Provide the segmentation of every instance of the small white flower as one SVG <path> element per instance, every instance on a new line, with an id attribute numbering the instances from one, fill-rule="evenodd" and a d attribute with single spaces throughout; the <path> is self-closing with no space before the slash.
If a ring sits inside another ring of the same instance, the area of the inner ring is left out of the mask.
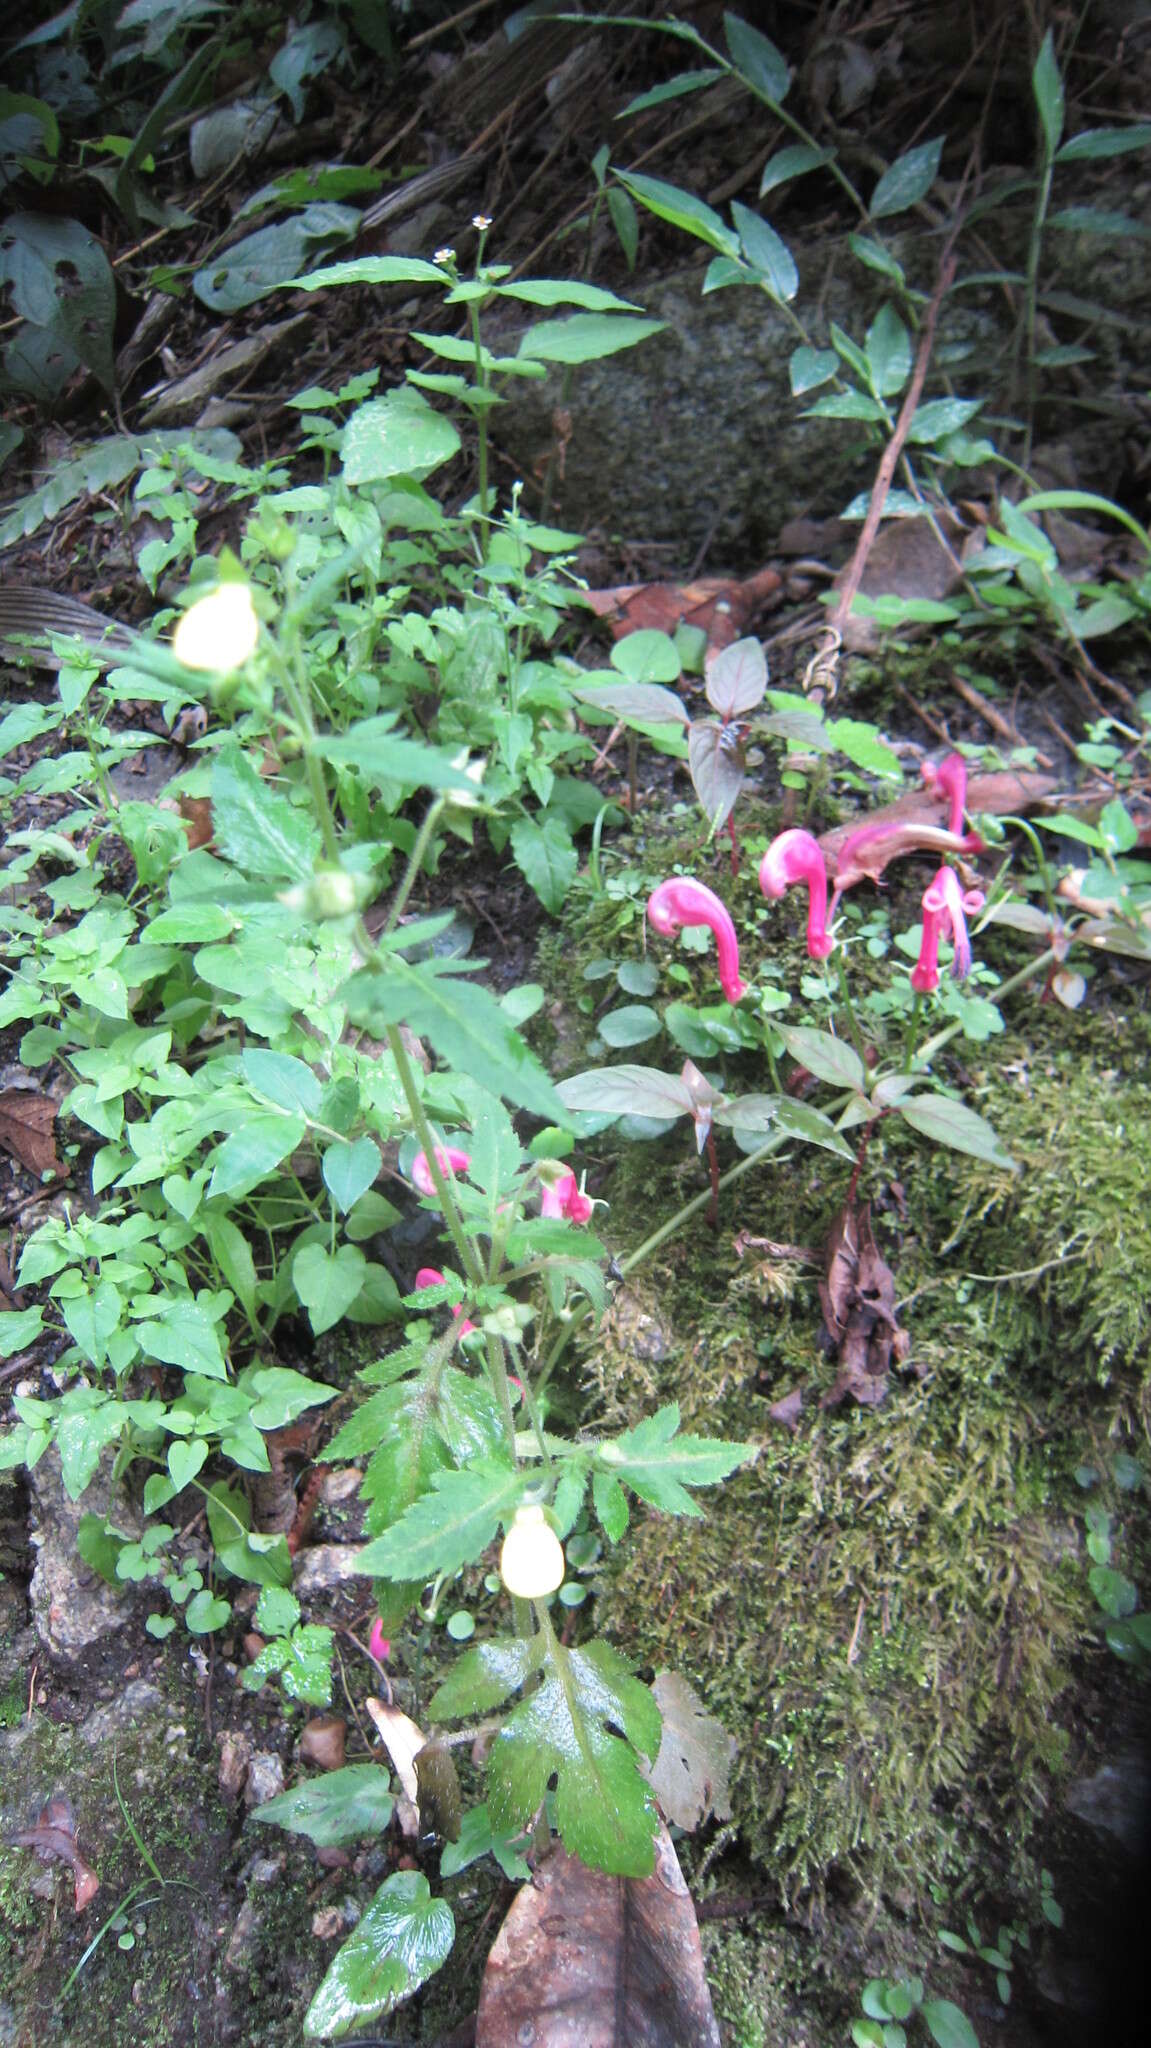
<path id="1" fill-rule="evenodd" d="M 482 214 L 478 214 L 472 218 L 472 225 L 478 232 L 485 232 L 492 227 L 492 218 Z"/>
<path id="2" fill-rule="evenodd" d="M 447 265 L 455 260 L 455 251 L 450 247 L 441 247 L 434 252 L 433 262 L 438 265 Z"/>
<path id="3" fill-rule="evenodd" d="M 249 587 L 245 583 L 227 582 L 193 604 L 184 614 L 174 632 L 172 644 L 174 654 L 188 668 L 199 671 L 226 672 L 240 667 L 255 650 L 259 634 L 259 624 Z"/>
<path id="4" fill-rule="evenodd" d="M 557 1536 L 546 1519 L 543 1508 L 537 1505 L 525 1505 L 518 1509 L 501 1548 L 499 1566 L 500 1576 L 507 1591 L 514 1596 L 529 1599 L 541 1599 L 555 1592 L 563 1582 L 566 1567 L 563 1548 Z"/>

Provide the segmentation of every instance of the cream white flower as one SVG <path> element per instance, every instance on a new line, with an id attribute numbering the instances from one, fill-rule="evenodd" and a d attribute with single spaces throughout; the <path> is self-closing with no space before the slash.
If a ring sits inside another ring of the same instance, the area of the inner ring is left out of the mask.
<path id="1" fill-rule="evenodd" d="M 537 1505 L 525 1505 L 518 1509 L 501 1548 L 499 1566 L 500 1576 L 507 1591 L 514 1596 L 530 1599 L 541 1599 L 555 1592 L 563 1582 L 566 1567 L 563 1548 L 557 1536 L 546 1519 L 543 1508 Z"/>
<path id="2" fill-rule="evenodd" d="M 227 581 L 192 605 L 183 615 L 174 632 L 172 646 L 176 657 L 188 668 L 199 671 L 226 672 L 242 666 L 255 649 L 259 634 L 259 623 L 248 584 Z"/>

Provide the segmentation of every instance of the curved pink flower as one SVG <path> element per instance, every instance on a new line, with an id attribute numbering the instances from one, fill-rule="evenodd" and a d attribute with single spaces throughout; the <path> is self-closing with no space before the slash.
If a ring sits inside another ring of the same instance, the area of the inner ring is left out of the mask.
<path id="1" fill-rule="evenodd" d="M 422 1268 L 417 1271 L 415 1279 L 415 1291 L 421 1291 L 427 1288 L 446 1284 L 444 1274 L 436 1269 Z M 477 1326 L 465 1317 L 458 1332 L 461 1337 L 474 1332 Z M 453 1307 L 451 1312 L 454 1319 L 459 1320 L 463 1315 L 462 1305 L 458 1304 Z"/>
<path id="2" fill-rule="evenodd" d="M 827 872 L 823 853 L 814 837 L 803 829 L 793 828 L 778 836 L 772 843 L 760 864 L 759 879 L 761 889 L 768 898 L 781 898 L 792 883 L 801 882 L 807 886 L 809 894 L 807 933 L 807 948 L 810 958 L 827 959 L 834 947 L 834 941 L 827 927 Z"/>
<path id="3" fill-rule="evenodd" d="M 943 927 L 948 926 L 954 951 L 951 973 L 955 979 L 963 979 L 971 969 L 972 955 L 965 917 L 982 909 L 985 899 L 983 892 L 973 889 L 963 892 L 954 870 L 942 867 L 922 897 L 923 916 L 922 935 L 919 957 L 910 977 L 913 989 L 920 994 L 933 992 L 939 985 L 938 950 Z"/>
<path id="4" fill-rule="evenodd" d="M 926 759 L 921 766 L 921 775 L 931 793 L 947 800 L 950 804 L 948 830 L 953 834 L 961 834 L 966 803 L 967 773 L 966 763 L 958 753 L 952 752 L 939 764 Z"/>
<path id="5" fill-rule="evenodd" d="M 455 1147 L 435 1146 L 435 1159 L 443 1176 L 448 1179 L 458 1172 L 465 1172 L 470 1164 L 470 1155 Z M 412 1161 L 411 1175 L 414 1185 L 421 1194 L 430 1197 L 435 1196 L 436 1191 L 426 1154 L 420 1150 Z"/>
<path id="6" fill-rule="evenodd" d="M 541 1215 L 547 1217 L 560 1217 L 579 1225 L 587 1224 L 593 1214 L 594 1202 L 579 1187 L 573 1172 L 567 1171 L 553 1185 L 543 1181 L 541 1188 Z"/>
<path id="7" fill-rule="evenodd" d="M 708 926 L 714 934 L 717 948 L 719 980 L 726 1000 L 734 1005 L 747 991 L 740 978 L 738 943 L 733 922 L 723 903 L 706 885 L 688 878 L 673 878 L 659 884 L 648 899 L 647 916 L 653 928 L 662 936 L 670 936 L 687 926 Z"/>
<path id="8" fill-rule="evenodd" d="M 369 1639 L 369 1653 L 376 1662 L 382 1664 L 390 1655 L 390 1640 L 384 1635 L 382 1620 L 378 1615 L 373 1624 Z"/>

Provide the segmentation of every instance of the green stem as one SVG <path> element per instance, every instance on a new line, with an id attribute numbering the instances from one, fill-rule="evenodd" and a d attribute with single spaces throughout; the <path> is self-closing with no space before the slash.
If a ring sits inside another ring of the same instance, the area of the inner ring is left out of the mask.
<path id="1" fill-rule="evenodd" d="M 489 541 L 488 471 L 488 406 L 482 403 L 477 410 L 478 448 L 478 494 L 480 514 L 480 559 L 486 561 Z M 473 299 L 469 305 L 469 321 L 475 354 L 475 376 L 478 389 L 486 393 L 489 381 L 485 369 L 479 315 L 479 303 Z"/>
<path id="2" fill-rule="evenodd" d="M 447 801 L 441 797 L 434 800 L 428 808 L 420 825 L 408 860 L 404 875 L 394 895 L 381 935 L 388 936 L 394 931 L 407 904 L 427 848 Z"/>
<path id="3" fill-rule="evenodd" d="M 1026 273 L 1025 307 L 1027 412 L 1022 467 L 1026 470 L 1030 465 L 1037 386 L 1037 368 L 1035 360 L 1037 313 L 1038 277 L 1043 231 L 1050 195 L 1053 173 L 1053 159 L 1045 144 L 1043 165 L 1029 242 Z"/>
<path id="4" fill-rule="evenodd" d="M 866 1071 L 867 1065 L 865 1044 L 858 1021 L 848 984 L 842 946 L 840 947 L 837 969 L 840 998 L 848 1021 L 849 1033 L 854 1048 Z"/>
<path id="5" fill-rule="evenodd" d="M 1058 957 L 1054 949 L 1048 949 L 995 990 L 995 1002 L 1000 1002 L 1008 995 L 1054 963 Z M 962 1022 L 956 1021 L 927 1041 L 914 1055 L 912 1070 L 926 1068 L 936 1053 L 963 1030 Z"/>
<path id="6" fill-rule="evenodd" d="M 923 1005 L 923 995 L 917 990 L 914 994 L 912 1008 L 908 1020 L 904 1038 L 902 1061 L 902 1070 L 908 1073 L 912 1071 L 920 1018 Z"/>

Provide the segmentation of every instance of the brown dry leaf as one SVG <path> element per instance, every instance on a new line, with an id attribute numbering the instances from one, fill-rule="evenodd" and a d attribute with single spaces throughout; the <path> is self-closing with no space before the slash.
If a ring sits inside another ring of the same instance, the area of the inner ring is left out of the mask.
<path id="1" fill-rule="evenodd" d="M 54 1146 L 54 1124 L 57 1113 L 57 1103 L 37 1089 L 12 1088 L 0 1092 L 0 1144 L 39 1180 L 62 1171 Z"/>
<path id="2" fill-rule="evenodd" d="M 415 1764 L 418 1753 L 426 1747 L 427 1738 L 414 1722 L 399 1709 L 370 1696 L 364 1703 L 388 1752 L 403 1795 L 397 1803 L 397 1815 L 402 1833 L 414 1839 L 420 1834 L 419 1805 L 419 1787 Z"/>
<path id="3" fill-rule="evenodd" d="M 848 1393 L 861 1404 L 876 1405 L 884 1398 L 891 1360 L 905 1358 L 909 1342 L 896 1323 L 894 1276 L 876 1247 L 871 1227 L 869 1206 L 858 1212 L 847 1202 L 832 1228 L 827 1241 L 824 1278 L 818 1284 L 827 1328 L 836 1345 L 840 1366 L 839 1376 L 820 1404 L 825 1407 L 838 1405 Z"/>
<path id="4" fill-rule="evenodd" d="M 81 1855 L 77 1845 L 75 1816 L 71 1801 L 65 1794 L 55 1794 L 47 1800 L 34 1827 L 12 1833 L 7 1839 L 14 1845 L 32 1848 L 42 1863 L 65 1862 L 71 1866 L 74 1880 L 75 1911 L 80 1914 L 99 1890 L 100 1879 Z"/>
<path id="5" fill-rule="evenodd" d="M 325 1770 L 337 1770 L 344 1766 L 347 1727 L 344 1718 L 340 1714 L 330 1713 L 313 1717 L 304 1728 L 300 1744 L 301 1759 L 318 1765 Z"/>
<path id="6" fill-rule="evenodd" d="M 730 1818 L 729 1775 L 738 1746 L 719 1720 L 711 1716 L 689 1683 L 677 1671 L 659 1671 L 651 1688 L 663 1720 L 659 1753 L 653 1766 L 640 1765 L 667 1820 L 690 1832 L 711 1814 L 719 1821 Z"/>
<path id="7" fill-rule="evenodd" d="M 624 1879 L 587 1868 L 557 1845 L 514 1901 L 489 1955 L 480 1995 L 475 2038 L 476 2048 L 571 2048 L 718 2048 L 720 2037 L 708 1992 L 694 1908 L 667 1832 L 662 1826 L 655 1841 L 655 1873 L 647 1879 Z"/>
<path id="8" fill-rule="evenodd" d="M 941 827 L 942 807 L 923 791 L 915 791 L 846 825 L 834 829 L 820 836 L 819 845 L 839 890 L 866 876 L 876 880 L 889 860 L 918 848 L 940 855 L 946 850 L 958 850 L 958 842 Z M 1032 810 L 1057 789 L 1056 778 L 1035 771 L 1005 770 L 971 777 L 967 790 L 967 808 L 970 813 L 1003 816 Z M 840 870 L 845 843 L 866 829 L 869 837 L 858 850 L 854 850 L 850 869 Z"/>
<path id="9" fill-rule="evenodd" d="M 616 640 L 640 629 L 658 630 L 673 636 L 681 622 L 705 631 L 711 648 L 719 651 L 740 638 L 754 616 L 783 591 L 783 579 L 776 569 L 766 568 L 742 582 L 721 578 L 706 578 L 684 586 L 667 583 L 636 584 L 588 592 L 588 602 L 597 615 L 606 619 Z"/>
<path id="10" fill-rule="evenodd" d="M 802 1385 L 794 1388 L 771 1406 L 768 1412 L 771 1418 L 794 1433 L 798 1426 L 798 1420 L 804 1404 L 804 1389 Z"/>
<path id="11" fill-rule="evenodd" d="M 947 544 L 942 546 L 926 517 L 895 518 L 882 527 L 871 547 L 860 579 L 859 592 L 874 599 L 889 594 L 906 599 L 944 600 L 960 585 L 965 562 L 985 545 L 982 528 L 966 529 L 957 521 L 944 515 L 939 524 Z M 884 633 L 874 620 L 850 614 L 843 626 L 843 643 L 848 652 L 875 648 Z M 850 564 L 836 576 L 833 588 L 840 589 L 851 568 Z M 898 630 L 905 637 L 915 628 L 905 625 Z"/>
<path id="12" fill-rule="evenodd" d="M 188 826 L 188 850 L 193 851 L 212 842 L 214 827 L 210 799 L 181 795 L 178 800 L 178 813 Z"/>

